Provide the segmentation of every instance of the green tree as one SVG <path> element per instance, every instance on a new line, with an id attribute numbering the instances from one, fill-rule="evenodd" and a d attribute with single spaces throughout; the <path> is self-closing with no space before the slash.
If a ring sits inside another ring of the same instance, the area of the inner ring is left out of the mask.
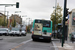
<path id="1" fill-rule="evenodd" d="M 7 23 L 6 20 L 4 25 L 4 21 L 3 19 L 1 25 L 3 26 L 7 26 Z"/>
<path id="2" fill-rule="evenodd" d="M 0 27 L 2 24 L 2 19 L 0 17 Z"/>
<path id="3" fill-rule="evenodd" d="M 30 32 L 30 28 L 31 27 L 27 26 L 27 32 Z"/>
<path id="4" fill-rule="evenodd" d="M 53 24 L 52 26 L 53 26 L 53 30 L 54 30 L 54 21 L 56 25 L 58 25 L 58 23 L 61 23 L 62 20 L 62 9 L 61 6 L 59 6 L 59 4 L 57 4 L 57 6 L 56 6 L 57 8 L 56 8 L 56 19 L 55 19 L 55 9 L 51 15 L 51 18 L 50 19 L 52 20 Z M 56 29 L 57 29 L 57 26 L 56 26 Z M 56 21 L 55 20 L 56 20 Z"/>
<path id="5" fill-rule="evenodd" d="M 13 19 L 12 21 L 11 24 L 12 22 L 12 27 L 15 27 L 16 25 L 16 20 L 15 23 Z"/>

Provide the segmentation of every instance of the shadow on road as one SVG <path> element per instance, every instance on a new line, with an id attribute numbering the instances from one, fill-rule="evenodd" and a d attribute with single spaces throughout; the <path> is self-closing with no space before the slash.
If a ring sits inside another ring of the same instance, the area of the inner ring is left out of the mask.
<path id="1" fill-rule="evenodd" d="M 52 43 L 46 40 L 34 40 L 34 42 L 39 42 L 48 43 Z"/>

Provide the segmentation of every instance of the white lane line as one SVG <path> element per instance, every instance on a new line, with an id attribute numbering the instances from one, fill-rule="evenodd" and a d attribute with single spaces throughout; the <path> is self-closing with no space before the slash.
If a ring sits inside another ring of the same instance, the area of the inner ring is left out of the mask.
<path id="1" fill-rule="evenodd" d="M 55 43 L 53 42 L 52 42 L 55 49 L 55 50 L 59 50 L 58 49 Z"/>
<path id="2" fill-rule="evenodd" d="M 20 44 L 25 44 L 33 40 L 31 39 L 26 41 L 25 41 Z"/>
<path id="3" fill-rule="evenodd" d="M 21 43 L 17 46 L 9 50 L 15 50 L 25 44 L 31 41 L 32 39 L 25 41 Z"/>
<path id="4" fill-rule="evenodd" d="M 5 38 L 2 39 L 13 39 L 22 38 L 24 37 L 7 37 Z"/>

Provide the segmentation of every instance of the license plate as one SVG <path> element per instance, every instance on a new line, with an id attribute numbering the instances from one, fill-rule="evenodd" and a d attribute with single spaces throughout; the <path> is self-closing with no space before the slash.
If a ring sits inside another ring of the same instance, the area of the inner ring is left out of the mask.
<path id="1" fill-rule="evenodd" d="M 45 39 L 43 37 L 39 37 L 39 39 Z"/>

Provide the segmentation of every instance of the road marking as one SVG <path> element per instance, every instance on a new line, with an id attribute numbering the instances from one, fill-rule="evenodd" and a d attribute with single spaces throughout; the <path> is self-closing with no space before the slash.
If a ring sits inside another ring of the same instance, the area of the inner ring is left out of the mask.
<path id="1" fill-rule="evenodd" d="M 14 48 L 10 50 L 16 50 Z"/>
<path id="2" fill-rule="evenodd" d="M 26 43 L 31 41 L 33 39 L 28 40 L 21 43 L 23 44 L 27 44 Z"/>
<path id="3" fill-rule="evenodd" d="M 64 49 L 74 49 L 74 47 L 67 44 L 64 44 Z"/>
<path id="4" fill-rule="evenodd" d="M 59 50 L 58 49 L 55 43 L 53 42 L 52 42 L 55 49 L 55 50 Z"/>
<path id="5" fill-rule="evenodd" d="M 22 38 L 24 37 L 6 37 L 4 38 L 2 39 L 13 39 Z"/>
<path id="6" fill-rule="evenodd" d="M 74 49 L 74 46 L 71 46 L 67 44 L 64 44 L 63 48 L 62 46 L 56 46 L 56 45 L 53 41 L 53 44 L 55 48 L 55 50 L 57 50 L 57 48 L 65 49 L 69 50 L 70 48 L 71 50 Z"/>
<path id="7" fill-rule="evenodd" d="M 15 50 L 25 44 L 31 41 L 32 39 L 25 41 L 21 43 L 17 46 L 9 50 Z"/>

